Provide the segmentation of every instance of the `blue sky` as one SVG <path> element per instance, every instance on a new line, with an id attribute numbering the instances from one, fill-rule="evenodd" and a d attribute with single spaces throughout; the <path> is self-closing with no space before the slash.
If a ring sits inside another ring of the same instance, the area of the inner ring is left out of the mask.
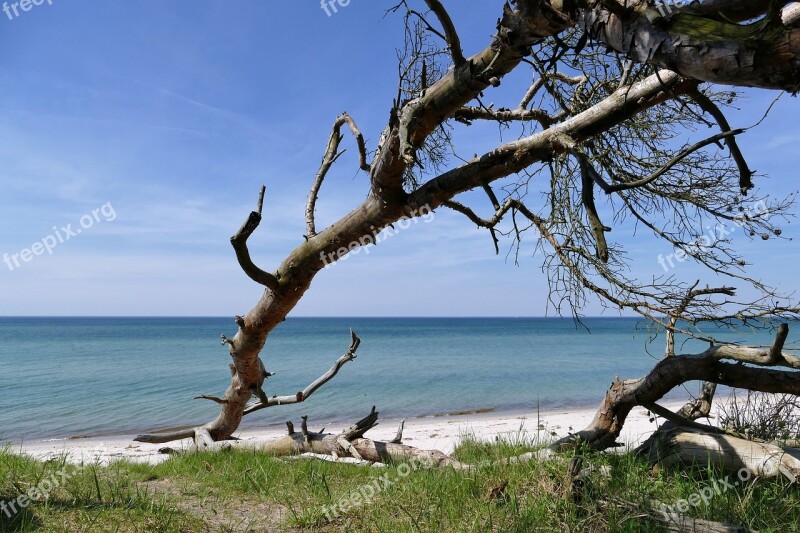
<path id="1" fill-rule="evenodd" d="M 383 129 L 396 88 L 395 48 L 403 41 L 400 16 L 382 17 L 392 2 L 356 0 L 329 18 L 316 1 L 270 2 L 176 1 L 144 2 L 47 1 L 11 19 L 0 11 L 0 217 L 0 254 L 14 255 L 71 225 L 73 232 L 89 216 L 81 233 L 12 269 L 0 263 L 0 315 L 231 315 L 244 313 L 256 302 L 262 290 L 240 272 L 228 240 L 254 206 L 260 184 L 266 184 L 265 221 L 251 240 L 253 257 L 269 271 L 302 239 L 304 203 L 334 118 L 344 110 L 354 116 L 372 149 Z M 439 210 L 430 224 L 418 223 L 365 254 L 360 254 L 319 274 L 294 316 L 358 315 L 401 316 L 543 316 L 547 287 L 537 257 L 523 257 L 518 267 L 503 254 L 495 257 L 489 236 L 454 214 Z M 779 195 L 794 191 L 800 161 L 797 99 L 785 96 L 762 126 L 740 140 L 752 167 L 771 176 L 760 183 L 763 190 Z M 352 141 L 345 140 L 348 152 L 327 179 L 318 206 L 318 225 L 328 224 L 357 205 L 367 193 L 367 175 L 356 171 Z M 794 242 L 750 243 L 741 237 L 743 248 L 766 280 L 791 289 L 795 261 L 800 257 Z M 450 3 L 468 54 L 488 44 L 502 2 Z M 621 229 L 610 236 L 630 249 L 635 272 L 646 277 L 658 274 L 657 254 L 671 251 L 651 237 Z M 758 119 L 776 93 L 751 91 L 730 119 L 734 126 L 750 125 Z M 465 153 L 488 150 L 497 137 L 477 128 L 460 137 Z M 513 105 L 520 97 L 512 91 L 496 94 L 498 105 Z M 522 87 L 530 74 L 520 72 L 503 86 Z M 693 267 L 681 264 L 679 275 L 693 277 Z M 593 303 L 585 312 L 599 315 L 600 307 Z M 784 235 L 793 236 L 793 226 L 784 226 Z"/>

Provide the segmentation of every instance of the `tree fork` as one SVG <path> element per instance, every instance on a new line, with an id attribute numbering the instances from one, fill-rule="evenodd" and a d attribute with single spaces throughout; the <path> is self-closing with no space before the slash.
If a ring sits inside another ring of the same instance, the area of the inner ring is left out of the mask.
<path id="1" fill-rule="evenodd" d="M 800 358 L 791 354 L 781 352 L 788 333 L 788 325 L 781 324 L 776 335 L 775 341 L 771 347 L 744 347 L 732 345 L 712 346 L 700 354 L 669 356 L 661 360 L 647 376 L 638 379 L 614 382 L 607 392 L 590 425 L 583 430 L 563 438 L 550 447 L 555 450 L 565 450 L 581 444 L 600 450 L 619 445 L 616 441 L 631 410 L 637 406 L 651 406 L 674 388 L 688 381 L 702 381 L 739 388 L 771 393 L 785 393 L 800 395 L 800 372 L 789 370 L 778 370 L 741 365 L 745 363 L 762 366 L 781 366 L 800 370 Z"/>

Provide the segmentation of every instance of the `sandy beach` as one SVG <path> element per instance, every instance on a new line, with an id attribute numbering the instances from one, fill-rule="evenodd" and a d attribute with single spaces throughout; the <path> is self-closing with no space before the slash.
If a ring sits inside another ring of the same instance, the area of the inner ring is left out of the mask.
<path id="1" fill-rule="evenodd" d="M 594 417 L 595 409 L 558 410 L 507 415 L 495 414 L 476 414 L 441 416 L 412 419 L 406 420 L 403 443 L 423 449 L 437 449 L 450 454 L 463 435 L 473 435 L 477 440 L 491 441 L 498 437 L 516 440 L 522 438 L 537 442 L 543 442 L 585 428 Z M 145 444 L 134 442 L 131 434 L 110 437 L 48 441 L 37 441 L 9 443 L 9 450 L 43 460 L 51 459 L 65 455 L 70 463 L 93 462 L 105 464 L 124 459 L 136 462 L 154 464 L 166 460 L 169 456 L 157 451 L 166 445 Z M 620 441 L 633 448 L 648 437 L 657 427 L 657 422 L 651 422 L 645 408 L 637 407 L 630 414 L 624 426 Z M 367 437 L 377 440 L 391 440 L 396 433 L 400 420 L 380 420 L 379 425 L 368 433 Z M 246 430 L 235 435 L 242 439 L 280 438 L 285 434 L 285 429 Z M 684 402 L 665 402 L 664 407 L 678 409 Z M 189 440 L 168 444 L 175 449 L 188 445 Z M 330 424 L 326 431 L 335 432 L 345 428 Z"/>

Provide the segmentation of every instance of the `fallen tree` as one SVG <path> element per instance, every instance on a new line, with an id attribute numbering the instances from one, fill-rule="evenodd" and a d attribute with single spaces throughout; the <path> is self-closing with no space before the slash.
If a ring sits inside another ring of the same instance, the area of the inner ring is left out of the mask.
<path id="1" fill-rule="evenodd" d="M 800 395 L 800 372 L 755 367 L 783 367 L 800 370 L 800 358 L 782 351 L 789 331 L 786 323 L 779 326 L 773 346 L 761 348 L 730 345 L 713 345 L 700 354 L 665 356 L 646 377 L 632 380 L 616 381 L 612 384 L 589 427 L 560 441 L 556 446 L 560 448 L 567 448 L 579 443 L 598 449 L 604 449 L 615 445 L 627 416 L 634 407 L 643 406 L 684 426 L 691 425 L 680 420 L 680 416 L 655 403 L 676 387 L 690 381 L 699 381 L 764 392 Z M 710 431 L 714 428 L 704 428 Z"/>
<path id="2" fill-rule="evenodd" d="M 774 444 L 753 441 L 725 434 L 715 434 L 679 427 L 660 432 L 647 448 L 640 448 L 639 453 L 654 463 L 665 465 L 690 465 L 711 466 L 725 472 L 740 475 L 740 481 L 748 481 L 757 477 L 766 479 L 784 477 L 793 483 L 800 474 L 800 449 L 788 447 L 781 447 Z"/>
<path id="3" fill-rule="evenodd" d="M 293 423 L 287 422 L 288 434 L 281 439 L 256 439 L 214 442 L 204 434 L 196 436 L 192 445 L 185 452 L 232 450 L 247 450 L 264 452 L 276 456 L 295 456 L 303 454 L 317 454 L 331 457 L 335 460 L 346 457 L 369 463 L 385 463 L 407 461 L 417 461 L 428 466 L 463 468 L 469 467 L 437 450 L 422 450 L 402 443 L 402 424 L 394 440 L 387 442 L 364 438 L 364 434 L 377 425 L 379 413 L 373 407 L 370 414 L 338 434 L 311 431 L 308 427 L 307 417 L 303 417 L 300 431 L 296 431 Z M 161 453 L 178 453 L 178 451 L 170 448 L 163 448 Z"/>
<path id="4" fill-rule="evenodd" d="M 781 238 L 781 230 L 772 223 L 791 207 L 791 199 L 773 201 L 757 195 L 749 166 L 735 139 L 749 128 L 732 128 L 722 111 L 737 94 L 706 85 L 711 83 L 795 92 L 800 81 L 800 7 L 788 2 L 724 0 L 704 0 L 663 13 L 646 2 L 527 0 L 498 5 L 497 31 L 486 48 L 467 58 L 454 22 L 439 0 L 425 0 L 426 13 L 402 1 L 391 10 L 405 14 L 405 42 L 400 52 L 400 77 L 388 123 L 372 153 L 352 116 L 344 113 L 335 122 L 305 207 L 306 235 L 275 271 L 265 271 L 252 261 L 247 243 L 262 221 L 265 198 L 263 186 L 256 207 L 230 241 L 244 274 L 266 289 L 254 308 L 234 320 L 239 329 L 232 338 L 221 336 L 232 360 L 230 385 L 223 396 L 198 396 L 221 405 L 218 417 L 201 427 L 160 435 L 141 435 L 138 441 L 160 443 L 191 438 L 197 448 L 217 449 L 216 443 L 232 439 L 244 416 L 268 407 L 304 401 L 356 355 L 357 339 L 329 373 L 295 395 L 269 397 L 263 383 L 271 375 L 259 356 L 271 332 L 285 319 L 326 265 L 361 247 L 374 245 L 376 232 L 429 209 L 448 208 L 488 231 L 498 254 L 502 236 L 508 236 L 517 257 L 528 229 L 536 233 L 534 248 L 544 255 L 542 267 L 550 283 L 549 305 L 557 312 L 578 313 L 591 294 L 610 308 L 637 312 L 673 336 L 677 332 L 713 342 L 695 324 L 750 325 L 763 318 L 796 318 L 797 310 L 788 298 L 745 273 L 746 262 L 724 236 L 702 248 L 694 245 L 707 237 L 701 221 L 740 227 L 746 235 L 767 240 Z M 591 427 L 559 443 L 562 448 L 579 440 L 599 450 L 614 444 L 631 407 L 653 403 L 674 387 L 691 379 L 797 395 L 800 386 L 795 372 L 738 365 L 798 368 L 798 359 L 781 351 L 787 333 L 784 327 L 769 350 L 716 344 L 701 354 L 674 356 L 674 341 L 666 356 L 645 379 L 613 383 Z M 668 275 L 646 280 L 631 278 L 624 250 L 608 237 L 610 218 L 618 228 L 643 229 L 676 250 L 675 255 L 702 265 L 715 275 L 755 291 L 756 297 L 738 302 L 734 286 L 702 288 Z M 332 166 L 341 159 L 344 127 L 355 137 L 358 168 L 370 176 L 366 200 L 326 229 L 317 228 L 315 213 L 320 190 Z M 486 123 L 514 131 L 517 140 L 499 143 L 481 155 L 459 155 L 453 145 L 453 131 Z M 530 69 L 533 83 L 507 107 L 484 103 L 490 92 L 501 99 L 504 76 L 520 68 Z M 484 191 L 491 214 L 487 218 L 456 197 L 470 190 Z M 280 445 L 332 448 L 339 440 L 307 434 Z M 697 140 L 693 132 L 697 123 L 717 127 L 721 131 Z M 692 142 L 677 143 L 677 135 L 692 137 Z"/>

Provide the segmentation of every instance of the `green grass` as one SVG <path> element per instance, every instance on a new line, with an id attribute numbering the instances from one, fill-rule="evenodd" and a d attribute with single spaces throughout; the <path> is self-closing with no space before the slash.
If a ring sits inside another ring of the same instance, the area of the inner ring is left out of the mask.
<path id="1" fill-rule="evenodd" d="M 515 464 L 498 463 L 467 471 L 418 468 L 411 464 L 374 468 L 307 460 L 285 460 L 250 451 L 176 456 L 155 467 L 121 462 L 105 467 L 87 465 L 42 500 L 34 502 L 10 519 L 0 510 L 0 531 L 163 531 L 168 532 L 272 530 L 421 532 L 426 531 L 663 531 L 664 527 L 647 516 L 648 505 L 655 500 L 671 505 L 722 479 L 724 475 L 712 468 L 656 469 L 628 454 L 591 454 L 584 456 L 584 467 L 595 466 L 584 487 L 582 502 L 576 504 L 566 497 L 566 461 L 532 461 Z M 743 525 L 761 531 L 800 531 L 800 488 L 783 480 L 758 480 L 718 493 L 686 514 L 692 516 Z M 66 468 L 75 469 L 63 461 L 37 462 L 0 451 L 0 501 L 8 502 Z M 531 451 L 532 445 L 520 438 L 485 445 L 465 436 L 454 454 L 459 460 L 474 464 Z M 372 486 L 374 497 L 342 512 L 324 512 L 353 493 L 369 494 Z M 505 484 L 507 488 L 494 498 L 488 493 Z"/>
<path id="2" fill-rule="evenodd" d="M 9 518 L 7 513 L 0 509 L 0 531 L 202 531 L 202 521 L 178 511 L 165 495 L 156 493 L 139 484 L 140 476 L 131 472 L 130 465 L 120 463 L 104 468 L 93 465 L 81 465 L 80 469 L 61 460 L 38 462 L 0 451 L 0 502 L 10 502 L 33 487 L 46 487 L 47 480 L 57 480 L 47 497 L 32 503 Z M 70 478 L 64 479 L 60 472 L 66 472 Z"/>

